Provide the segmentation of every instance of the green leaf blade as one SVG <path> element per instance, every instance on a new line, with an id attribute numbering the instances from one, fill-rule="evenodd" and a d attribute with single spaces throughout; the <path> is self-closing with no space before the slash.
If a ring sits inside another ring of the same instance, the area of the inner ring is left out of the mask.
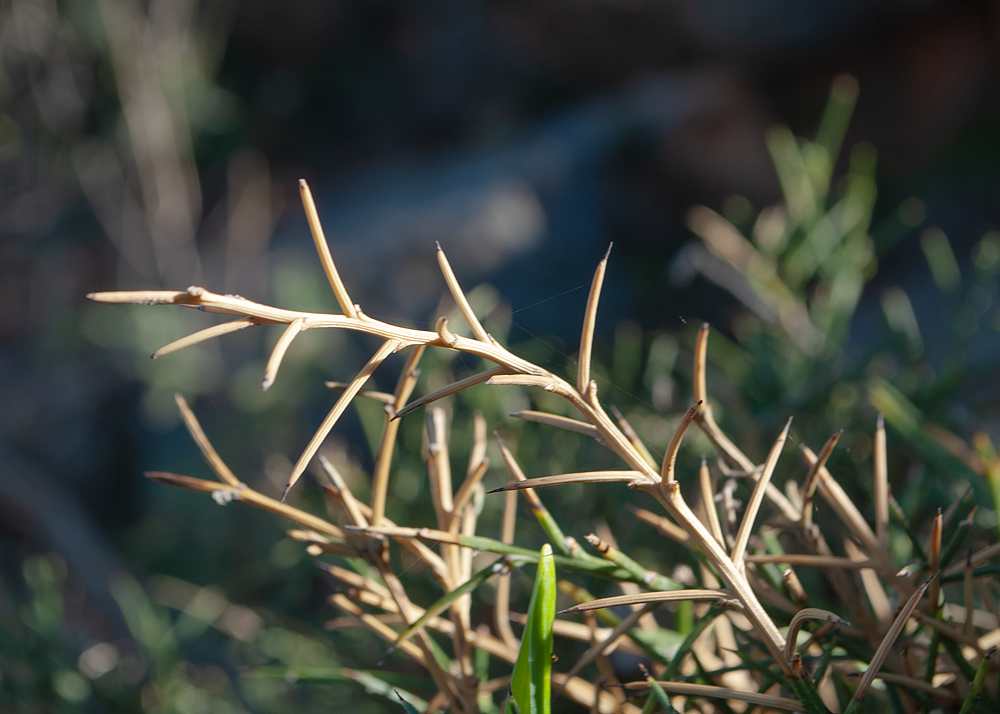
<path id="1" fill-rule="evenodd" d="M 528 611 L 520 649 L 511 680 L 511 692 L 520 712 L 524 714 L 551 714 L 551 676 L 553 636 L 552 632 L 556 608 L 556 577 L 555 564 L 551 544 L 545 544 L 542 548 L 532 596 Z"/>

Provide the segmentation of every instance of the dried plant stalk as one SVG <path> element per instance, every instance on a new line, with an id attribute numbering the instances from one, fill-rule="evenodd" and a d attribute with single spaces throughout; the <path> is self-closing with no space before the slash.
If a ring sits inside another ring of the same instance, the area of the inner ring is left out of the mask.
<path id="1" fill-rule="evenodd" d="M 281 515 L 300 525 L 289 534 L 313 552 L 364 558 L 371 569 L 371 577 L 329 570 L 349 586 L 334 599 L 347 613 L 388 641 L 410 638 L 400 648 L 427 669 L 440 692 L 427 705 L 470 714 L 478 709 L 477 696 L 500 683 L 477 683 L 472 658 L 473 647 L 510 663 L 516 659 L 518 644 L 509 624 L 509 567 L 537 561 L 538 553 L 513 546 L 515 504 L 520 491 L 559 552 L 560 567 L 610 576 L 621 582 L 657 589 L 580 603 L 566 612 L 589 612 L 622 604 L 639 608 L 623 621 L 598 612 L 584 625 L 559 622 L 553 629 L 592 642 L 592 648 L 569 674 L 553 676 L 573 699 L 603 712 L 639 710 L 601 687 L 574 676 L 592 659 L 597 660 L 657 602 L 707 598 L 733 610 L 711 637 L 687 644 L 703 663 L 738 666 L 724 648 L 738 646 L 730 627 L 750 628 L 801 701 L 719 687 L 668 682 L 662 689 L 687 696 L 711 696 L 815 714 L 825 710 L 796 650 L 797 634 L 805 619 L 815 617 L 846 625 L 837 615 L 805 606 L 809 598 L 790 569 L 785 579 L 799 606 L 774 589 L 749 562 L 822 567 L 863 633 L 844 627 L 841 636 L 879 636 L 851 580 L 850 570 L 861 570 L 868 600 L 887 630 L 851 703 L 856 708 L 930 583 L 915 590 L 908 578 L 896 575 L 888 548 L 888 488 L 885 465 L 884 426 L 880 417 L 875 439 L 875 522 L 873 531 L 824 466 L 840 434 L 832 436 L 818 456 L 802 449 L 811 469 L 801 494 L 793 489 L 786 496 L 771 480 L 790 427 L 789 421 L 759 468 L 717 427 L 707 395 L 707 324 L 699 331 L 695 346 L 694 405 L 682 415 L 659 466 L 617 409 L 613 421 L 601 406 L 590 370 L 595 321 L 608 255 L 597 265 L 584 316 L 575 384 L 511 353 L 488 334 L 473 311 L 439 245 L 437 256 L 447 286 L 474 334 L 471 339 L 452 332 L 443 317 L 433 331 L 405 328 L 368 317 L 350 300 L 331 257 L 307 185 L 300 185 L 316 248 L 343 315 L 331 315 L 280 309 L 195 287 L 182 291 L 143 291 L 91 294 L 93 300 L 114 303 L 172 304 L 236 318 L 172 342 L 153 354 L 158 356 L 250 326 L 272 323 L 287 325 L 269 359 L 261 386 L 270 387 L 290 344 L 304 329 L 348 329 L 382 338 L 383 344 L 351 382 L 334 385 L 341 394 L 295 465 L 281 500 L 300 477 L 331 429 L 377 367 L 398 349 L 413 347 L 393 394 L 367 393 L 385 404 L 386 422 L 376 460 L 370 506 L 357 499 L 330 463 L 321 457 L 320 464 L 330 479 L 328 506 L 345 522 L 342 527 L 258 493 L 240 483 L 212 448 L 187 405 L 177 399 L 186 423 L 220 483 L 166 474 L 150 474 L 154 480 L 211 495 L 221 504 L 236 499 Z M 427 413 L 428 464 L 438 529 L 398 527 L 385 517 L 390 465 L 402 415 L 477 384 L 539 388 L 567 400 L 578 412 L 577 419 L 528 410 L 514 416 L 591 436 L 621 459 L 625 468 L 549 475 L 528 480 L 502 441 L 500 450 L 514 480 L 496 491 L 506 491 L 501 542 L 476 536 L 479 498 L 487 469 L 485 420 L 474 416 L 472 452 L 459 489 L 453 493 L 445 411 L 434 407 Z M 654 496 L 671 518 L 636 509 L 636 517 L 701 553 L 704 588 L 672 590 L 673 582 L 611 547 L 603 550 L 608 561 L 586 552 L 574 538 L 567 538 L 533 489 L 543 486 L 620 481 Z M 681 442 L 690 423 L 696 423 L 718 451 L 721 463 L 731 463 L 754 484 L 737 530 L 731 482 L 722 487 L 723 506 L 731 517 L 725 535 L 715 507 L 716 491 L 704 459 L 697 480 L 705 517 L 698 517 L 685 502 L 675 471 Z M 948 643 L 955 667 L 968 670 L 961 648 L 970 656 L 998 631 L 977 638 L 973 593 L 974 564 L 999 552 L 991 545 L 952 570 L 962 574 L 964 611 L 961 627 L 916 613 Z M 421 354 L 428 345 L 492 361 L 490 368 L 412 401 Z M 425 609 L 415 605 L 390 564 L 389 538 L 399 542 L 428 567 L 446 594 Z M 798 537 L 808 553 L 755 555 L 746 552 L 765 497 L 783 517 L 774 526 Z M 830 503 L 861 548 L 846 540 L 847 559 L 835 556 L 810 518 L 815 490 Z M 497 577 L 496 616 L 492 629 L 472 627 L 470 591 L 491 577 Z M 882 580 L 897 588 L 908 603 L 893 622 Z M 778 627 L 785 615 L 773 616 L 761 606 L 761 597 L 792 614 L 786 638 Z M 929 549 L 933 568 L 951 556 L 941 552 L 941 518 Z M 473 549 L 502 556 L 492 565 L 473 574 Z M 891 660 L 886 677 L 907 678 L 915 669 L 910 661 Z M 740 668 L 721 682 L 754 687 L 748 670 Z M 451 638 L 452 662 L 443 665 L 435 636 Z M 597 619 L 607 617 L 609 629 L 596 628 Z M 368 614 L 360 608 L 377 608 L 381 614 Z M 632 636 L 641 643 L 641 626 Z M 914 651 L 928 645 L 917 640 Z"/>
<path id="2" fill-rule="evenodd" d="M 657 462 L 647 448 L 633 428 L 619 410 L 619 409 L 612 404 L 611 409 L 616 421 L 622 432 L 633 446 L 646 460 L 649 465 L 655 468 Z"/>
<path id="3" fill-rule="evenodd" d="M 448 288 L 477 340 L 487 343 L 493 342 L 472 309 L 454 273 L 446 256 L 439 243 L 437 243 L 437 259 Z"/>
<path id="4" fill-rule="evenodd" d="M 226 322 L 203 329 L 172 342 L 158 349 L 151 354 L 152 360 L 160 357 L 210 339 L 242 330 L 248 327 L 265 324 L 266 321 L 252 317 Z"/>
<path id="5" fill-rule="evenodd" d="M 510 586 L 510 573 L 509 569 L 498 576 L 496 587 L 494 611 L 495 623 L 495 628 L 501 639 L 509 646 L 516 649 L 518 642 L 510 626 L 509 608 Z M 514 536 L 516 512 L 517 492 L 508 492 L 505 497 L 501 528 L 501 542 L 512 545 Z"/>
<path id="6" fill-rule="evenodd" d="M 337 497 L 344 506 L 354 526 L 358 528 L 363 528 L 369 525 L 368 517 L 371 513 L 365 514 L 362 510 L 362 505 L 353 495 L 337 469 L 324 455 L 320 454 L 318 461 L 323 472 L 330 480 Z"/>
<path id="7" fill-rule="evenodd" d="M 745 557 L 747 562 L 756 563 L 781 563 L 798 566 L 807 566 L 848 570 L 873 569 L 876 563 L 870 560 L 853 560 L 846 557 L 805 554 L 749 554 Z"/>
<path id="8" fill-rule="evenodd" d="M 263 495 L 241 484 L 235 486 L 162 472 L 146 472 L 146 477 L 153 481 L 213 496 L 222 504 L 234 501 L 244 502 L 274 513 L 308 528 L 343 541 L 346 533 L 340 528 L 325 520 Z"/>
<path id="9" fill-rule="evenodd" d="M 854 714 L 866 696 L 871 685 L 890 649 L 926 590 L 936 575 L 932 578 L 926 581 L 916 590 L 904 606 L 884 637 L 881 643 L 869 663 L 868 667 L 857 688 L 846 711 L 846 714 Z"/>
<path id="10" fill-rule="evenodd" d="M 483 383 L 498 375 L 503 374 L 508 370 L 504 367 L 499 366 L 481 372 L 441 388 L 416 400 L 397 410 L 392 419 L 398 419 L 415 410 L 435 401 L 451 395 L 475 385 Z"/>
<path id="11" fill-rule="evenodd" d="M 599 438 L 599 432 L 593 425 L 574 419 L 558 415 L 530 410 L 523 410 L 509 415 L 512 417 L 573 431 L 590 437 Z"/>
<path id="12" fill-rule="evenodd" d="M 425 345 L 416 345 L 411 352 L 398 379 L 395 391 L 391 398 L 391 413 L 387 408 L 385 426 L 376 458 L 373 474 L 371 503 L 372 509 L 372 523 L 376 525 L 383 521 L 391 462 L 400 423 L 395 418 L 416 387 L 419 371 L 417 366 L 425 351 Z"/>
<path id="13" fill-rule="evenodd" d="M 718 451 L 722 455 L 751 477 L 757 472 L 756 466 L 725 434 L 714 420 L 711 403 L 707 397 L 706 385 L 707 363 L 707 344 L 709 332 L 709 323 L 703 323 L 697 335 L 695 348 L 693 378 L 695 400 L 704 402 L 696 417 L 695 421 Z M 768 498 L 790 522 L 798 519 L 798 513 L 785 496 L 772 484 L 768 484 L 765 492 Z"/>
<path id="14" fill-rule="evenodd" d="M 604 636 L 584 653 L 574 664 L 572 668 L 565 674 L 569 678 L 574 677 L 584 670 L 590 663 L 610 650 L 625 634 L 635 627 L 639 620 L 651 612 L 656 607 L 648 605 L 638 607 L 621 620 L 608 634 Z"/>
<path id="15" fill-rule="evenodd" d="M 175 394 L 175 400 L 181 413 L 185 425 L 209 466 L 220 480 L 233 486 L 240 487 L 241 483 L 217 453 L 205 434 L 199 422 L 181 394 Z"/>
<path id="16" fill-rule="evenodd" d="M 363 389 L 358 392 L 357 396 L 360 398 L 370 399 L 381 403 L 385 405 L 393 405 L 395 402 L 395 395 L 389 393 Z M 327 381 L 323 383 L 327 390 L 342 394 L 349 384 L 344 382 L 334 381 Z"/>
<path id="17" fill-rule="evenodd" d="M 808 528 L 812 525 L 813 507 L 813 499 L 820 477 L 820 470 L 824 468 L 836 445 L 843 433 L 842 429 L 831 436 L 824 444 L 819 453 L 818 458 L 811 466 L 805 478 L 802 493 L 801 521 L 804 527 Z"/>
<path id="18" fill-rule="evenodd" d="M 866 549 L 871 557 L 879 562 L 880 566 L 879 570 L 886 578 L 895 572 L 889 556 L 882 548 L 877 538 L 852 501 L 824 466 L 818 469 L 818 491 Z M 803 445 L 799 448 L 805 460 L 810 467 L 818 461 L 818 457 L 807 446 Z M 900 585 L 897 579 L 893 578 L 895 584 Z"/>
<path id="19" fill-rule="evenodd" d="M 876 536 L 883 549 L 888 552 L 889 496 L 886 437 L 883 414 L 879 413 L 873 442 L 873 471 Z"/>
<path id="20" fill-rule="evenodd" d="M 839 624 L 846 626 L 849 624 L 836 614 L 827 610 L 816 608 L 802 608 L 793 618 L 789 624 L 787 635 L 786 657 L 790 660 L 794 654 L 795 650 L 798 632 L 808 619 L 819 620 Z"/>
<path id="21" fill-rule="evenodd" d="M 710 473 L 708 468 L 706 459 L 703 456 L 699 471 L 699 481 L 701 488 L 701 498 L 702 506 L 705 512 L 707 521 L 706 525 L 711 531 L 720 545 L 724 547 L 725 543 L 714 500 L 714 490 L 712 486 Z"/>
<path id="22" fill-rule="evenodd" d="M 278 370 L 288 348 L 305 326 L 305 320 L 300 318 L 289 323 L 285 330 L 275 345 L 271 355 L 266 365 L 264 375 L 262 382 L 262 390 L 267 391 L 276 378 Z"/>
<path id="23" fill-rule="evenodd" d="M 376 352 L 365 366 L 348 386 L 325 418 L 295 465 L 280 500 L 284 501 L 288 493 L 304 472 L 309 463 L 340 417 L 377 367 L 390 355 L 399 349 L 401 343 L 394 339 L 388 339 Z"/>
<path id="24" fill-rule="evenodd" d="M 613 596 L 575 605 L 559 612 L 558 614 L 566 614 L 598 609 L 652 603 L 672 602 L 692 600 L 717 600 L 730 598 L 733 594 L 727 591 L 714 589 L 684 589 L 682 590 L 658 591 L 627 595 Z"/>
<path id="25" fill-rule="evenodd" d="M 656 514 L 644 509 L 634 508 L 633 512 L 638 519 L 654 527 L 662 534 L 678 542 L 686 545 L 690 545 L 691 539 L 687 532 L 682 528 L 663 516 Z"/>
<path id="26" fill-rule="evenodd" d="M 586 393 L 590 385 L 590 369 L 592 346 L 596 321 L 596 315 L 608 259 L 611 249 L 610 244 L 604 258 L 599 262 L 593 278 L 590 291 L 584 313 L 584 320 L 582 329 L 578 362 L 577 390 L 581 393 Z"/>
<path id="27" fill-rule="evenodd" d="M 743 558 L 746 546 L 756 517 L 763 500 L 765 490 L 770 480 L 791 426 L 791 417 L 771 449 L 765 462 L 763 471 L 756 483 L 739 529 L 737 533 L 735 544 L 732 550 L 731 560 L 739 567 L 743 567 Z"/>
<path id="28" fill-rule="evenodd" d="M 677 455 L 685 432 L 697 415 L 703 403 L 697 400 L 684 414 L 676 426 L 663 458 L 660 475 L 660 480 L 668 484 L 674 481 L 674 473 Z"/>
<path id="29" fill-rule="evenodd" d="M 658 685 L 668 692 L 689 696 L 700 696 L 720 699 L 740 701 L 791 712 L 806 712 L 805 708 L 798 700 L 708 685 L 695 684 L 680 682 L 657 681 Z M 645 682 L 632 682 L 624 685 L 627 690 L 641 690 L 648 689 L 649 685 Z"/>
<path id="30" fill-rule="evenodd" d="M 597 471 L 591 472 L 572 473 L 533 478 L 522 481 L 511 482 L 488 492 L 493 493 L 512 490 L 520 490 L 575 483 L 607 483 L 616 482 L 633 483 L 642 477 L 641 473 L 633 471 Z"/>
<path id="31" fill-rule="evenodd" d="M 341 309 L 344 315 L 353 318 L 358 318 L 358 311 L 350 297 L 336 267 L 331 255 L 310 188 L 304 179 L 299 179 L 300 194 L 316 249 L 321 263 Z"/>

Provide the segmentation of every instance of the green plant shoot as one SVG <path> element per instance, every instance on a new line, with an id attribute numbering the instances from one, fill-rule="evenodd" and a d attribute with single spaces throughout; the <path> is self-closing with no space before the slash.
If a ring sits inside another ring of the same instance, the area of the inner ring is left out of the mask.
<path id="1" fill-rule="evenodd" d="M 520 648 L 511 679 L 511 692 L 521 714 L 549 714 L 551 707 L 551 680 L 553 629 L 556 599 L 556 572 L 551 544 L 544 544 L 541 550 L 541 557 L 537 571 Z"/>

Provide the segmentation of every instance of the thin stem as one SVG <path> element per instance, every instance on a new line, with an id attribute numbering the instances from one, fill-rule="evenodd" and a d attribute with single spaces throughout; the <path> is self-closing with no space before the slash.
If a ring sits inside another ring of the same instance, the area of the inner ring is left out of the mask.
<path id="1" fill-rule="evenodd" d="M 854 714 L 858 709 L 865 698 L 872 683 L 889 651 L 921 598 L 933 579 L 937 578 L 937 573 L 924 583 L 912 595 L 891 626 L 870 661 L 867 669 L 846 710 L 846 714 Z"/>
<path id="2" fill-rule="evenodd" d="M 590 367 L 593 341 L 597 311 L 608 259 L 612 247 L 610 244 L 605 255 L 598 265 L 593 278 L 584 314 L 584 320 L 582 329 L 578 362 L 577 389 L 580 393 L 585 393 L 590 383 Z"/>
<path id="3" fill-rule="evenodd" d="M 699 471 L 699 480 L 701 491 L 702 506 L 705 511 L 707 521 L 706 525 L 710 530 L 720 545 L 724 545 L 724 539 L 714 499 L 714 491 L 711 480 L 711 475 L 705 458 L 703 456 Z"/>
<path id="4" fill-rule="evenodd" d="M 511 576 L 509 568 L 497 576 L 494 611 L 494 623 L 497 633 L 502 641 L 516 651 L 519 644 L 510 625 L 510 611 L 509 606 Z M 508 492 L 505 497 L 503 514 L 501 526 L 501 542 L 508 545 L 513 543 L 515 528 L 517 496 L 517 492 Z"/>
<path id="5" fill-rule="evenodd" d="M 167 354 L 189 347 L 212 338 L 239 331 L 248 327 L 264 324 L 266 321 L 250 317 L 222 323 L 203 329 L 169 343 L 158 349 L 151 354 L 151 359 L 156 359 Z"/>
<path id="6" fill-rule="evenodd" d="M 801 524 L 807 528 L 812 525 L 813 505 L 813 499 L 820 477 L 820 470 L 824 468 L 827 461 L 832 454 L 833 450 L 843 433 L 843 429 L 834 434 L 825 442 L 818 455 L 818 459 L 810 468 L 804 481 L 802 492 Z"/>
<path id="7" fill-rule="evenodd" d="M 678 422 L 663 458 L 660 476 L 661 480 L 668 484 L 674 481 L 674 474 L 677 455 L 685 432 L 695 418 L 702 405 L 702 401 L 696 401 L 685 413 Z"/>
<path id="8" fill-rule="evenodd" d="M 448 288 L 477 340 L 489 344 L 493 342 L 472 309 L 459 283 L 441 246 L 437 242 L 437 259 Z"/>
<path id="9" fill-rule="evenodd" d="M 379 525 L 384 516 L 391 462 L 400 423 L 395 417 L 409 398 L 416 385 L 419 374 L 418 364 L 425 351 L 425 345 L 417 345 L 412 350 L 404 366 L 396 385 L 391 408 L 386 410 L 386 421 L 373 471 L 371 501 L 373 525 Z"/>
<path id="10" fill-rule="evenodd" d="M 653 493 L 674 519 L 685 528 L 717 570 L 723 581 L 735 594 L 743 606 L 743 613 L 750 621 L 759 634 L 766 648 L 785 673 L 790 675 L 790 668 L 783 656 L 785 639 L 762 607 L 746 577 L 744 571 L 736 566 L 714 537 L 701 523 L 687 505 L 681 495 L 678 481 L 652 487 L 643 485 L 642 489 Z"/>
<path id="11" fill-rule="evenodd" d="M 311 191 L 305 179 L 300 179 L 299 184 L 301 198 L 306 214 L 310 229 L 321 263 L 341 309 L 344 315 L 353 318 L 358 318 L 358 311 L 350 297 L 335 265 L 322 227 Z"/>
<path id="12" fill-rule="evenodd" d="M 325 439 L 340 417 L 374 371 L 387 357 L 400 348 L 400 342 L 394 339 L 389 339 L 381 346 L 345 390 L 321 424 L 295 465 L 282 495 L 281 501 L 285 500 L 290 489 L 299 479 Z"/>
<path id="13" fill-rule="evenodd" d="M 229 468 L 218 454 L 205 434 L 197 418 L 191 410 L 183 396 L 178 393 L 174 397 L 181 412 L 185 425 L 209 466 L 220 480 L 233 486 L 241 486 L 241 482 Z"/>
<path id="14" fill-rule="evenodd" d="M 873 443 L 873 470 L 874 492 L 875 528 L 876 536 L 883 549 L 888 553 L 889 493 L 887 467 L 887 458 L 886 435 L 884 423 L 884 415 L 879 412 Z"/>
<path id="15" fill-rule="evenodd" d="M 276 378 L 281 363 L 288 348 L 305 326 L 305 319 L 299 318 L 289 323 L 275 345 L 266 365 L 262 382 L 262 390 L 267 391 Z"/>
<path id="16" fill-rule="evenodd" d="M 762 474 L 755 486 L 745 511 L 732 552 L 731 560 L 740 568 L 744 567 L 743 560 L 745 549 L 758 512 L 763 500 L 765 489 L 771 478 L 782 448 L 787 438 L 791 424 L 791 417 L 769 452 Z"/>

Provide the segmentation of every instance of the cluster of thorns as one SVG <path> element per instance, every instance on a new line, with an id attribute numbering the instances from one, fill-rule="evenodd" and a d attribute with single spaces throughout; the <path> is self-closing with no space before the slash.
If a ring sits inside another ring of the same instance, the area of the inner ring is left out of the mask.
<path id="1" fill-rule="evenodd" d="M 178 305 L 234 317 L 161 347 L 153 358 L 254 325 L 287 324 L 267 363 L 262 388 L 273 385 L 287 348 L 302 331 L 338 327 L 377 336 L 384 341 L 351 382 L 330 384 L 341 394 L 295 464 L 280 499 L 270 498 L 240 481 L 217 454 L 182 397 L 176 397 L 185 422 L 218 480 L 211 481 L 159 472 L 147 474 L 152 480 L 210 495 L 221 503 L 237 500 L 281 515 L 301 526 L 288 535 L 307 544 L 309 554 L 364 559 L 370 568 L 364 573 L 329 563 L 322 565 L 345 586 L 331 599 L 341 610 L 425 668 L 439 690 L 425 708 L 468 714 L 479 711 L 478 698 L 506 689 L 508 676 L 484 682 L 475 677 L 474 649 L 511 664 L 518 658 L 519 642 L 511 627 L 510 568 L 538 562 L 539 553 L 513 545 L 517 496 L 524 498 L 553 543 L 558 568 L 596 574 L 618 581 L 624 595 L 594 600 L 581 589 L 566 589 L 579 603 L 562 612 L 586 614 L 584 623 L 556 620 L 554 634 L 592 643 L 566 673 L 553 673 L 553 683 L 564 695 L 598 712 L 640 712 L 627 695 L 657 686 L 676 697 L 709 702 L 714 698 L 788 711 L 823 712 L 838 706 L 833 680 L 857 683 L 847 711 L 858 708 L 876 678 L 901 688 L 912 703 L 928 697 L 949 707 L 962 700 L 973 685 L 966 669 L 970 660 L 986 664 L 1000 638 L 998 617 L 973 606 L 973 568 L 997 553 L 995 545 L 968 556 L 965 563 L 946 570 L 954 553 L 942 547 L 942 532 L 949 515 L 935 517 L 923 567 L 908 572 L 895 566 L 889 547 L 889 512 L 895 504 L 887 487 L 885 431 L 880 416 L 874 439 L 874 529 L 825 467 L 841 433 L 834 434 L 818 453 L 800 448 L 809 471 L 800 485 L 790 480 L 783 492 L 771 478 L 789 432 L 790 419 L 759 467 L 718 428 L 706 392 L 707 325 L 698 333 L 694 362 L 694 403 L 681 417 L 659 464 L 619 412 L 607 415 L 589 372 L 594 326 L 608 254 L 598 264 L 585 310 L 575 384 L 510 352 L 482 328 L 439 245 L 436 255 L 447 286 L 471 331 L 471 337 L 457 335 L 441 317 L 432 331 L 404 328 L 370 318 L 350 298 L 331 256 L 309 189 L 303 180 L 300 187 L 315 245 L 342 314 L 322 314 L 285 310 L 195 287 L 182 291 L 104 292 L 88 296 L 98 302 Z M 433 402 L 478 384 L 540 388 L 566 399 L 580 418 L 526 410 L 515 416 L 593 437 L 624 462 L 625 469 L 526 478 L 510 450 L 497 438 L 511 481 L 497 491 L 506 492 L 501 534 L 496 539 L 475 535 L 488 467 L 486 421 L 475 414 L 471 457 L 457 491 L 448 454 L 446 412 Z M 563 533 L 533 489 L 567 483 L 620 482 L 653 496 L 670 518 L 639 509 L 640 519 L 700 554 L 702 587 L 687 587 L 638 564 L 605 540 L 589 535 L 597 556 Z M 338 524 L 284 503 L 348 405 L 360 395 L 385 404 L 385 427 L 373 470 L 370 503 L 357 499 L 328 459 L 319 456 L 326 494 L 342 508 Z M 400 416 L 427 405 L 426 458 L 437 528 L 398 526 L 386 517 L 386 501 Z M 696 627 L 678 651 L 642 681 L 618 683 L 606 657 L 614 648 L 638 650 L 654 609 L 666 601 L 701 601 Z M 729 492 L 719 490 L 704 460 L 697 481 L 697 512 L 688 505 L 674 471 L 683 435 L 692 423 L 702 430 L 730 471 L 743 474 L 753 486 L 739 520 Z M 412 401 L 421 357 L 428 346 L 480 356 L 494 366 Z M 445 594 L 426 609 L 413 602 L 390 564 L 389 542 L 398 543 L 426 566 Z M 748 553 L 758 514 L 765 500 L 778 513 L 771 527 L 793 535 L 802 553 Z M 819 567 L 853 625 L 828 610 L 806 606 L 809 599 L 795 573 L 795 567 Z M 828 503 L 850 536 L 843 539 L 844 555 L 837 555 L 812 519 L 816 496 Z M 363 390 L 372 373 L 392 354 L 410 349 L 394 393 Z M 493 626 L 473 623 L 472 592 L 486 581 L 495 581 Z M 942 586 L 946 582 L 963 582 L 964 605 L 943 616 Z M 717 663 L 712 685 L 683 681 L 694 668 L 687 653 L 697 653 L 699 664 Z M 832 657 L 837 636 L 866 644 L 863 656 Z M 739 642 L 758 650 L 752 657 L 771 661 L 775 675 L 768 678 L 748 665 Z M 783 564 L 784 592 L 760 576 L 760 564 Z M 474 572 L 475 553 L 496 553 L 496 561 Z M 596 661 L 601 675 L 587 680 L 579 673 Z M 810 637 L 800 630 L 808 620 L 821 621 Z M 607 608 L 628 606 L 631 613 L 620 619 Z M 451 655 L 444 654 L 439 637 L 451 638 Z M 803 662 L 803 654 L 820 662 L 813 672 Z M 907 641 L 906 655 L 894 646 L 901 634 Z M 779 696 L 781 684 L 791 689 L 797 698 Z M 788 622 L 780 629 L 770 611 Z M 968 533 L 972 515 L 958 526 Z"/>

